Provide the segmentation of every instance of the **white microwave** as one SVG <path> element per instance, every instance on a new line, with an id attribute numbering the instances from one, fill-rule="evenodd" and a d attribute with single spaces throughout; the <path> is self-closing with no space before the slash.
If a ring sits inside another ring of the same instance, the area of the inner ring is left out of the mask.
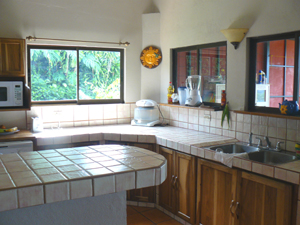
<path id="1" fill-rule="evenodd" d="M 12 107 L 23 106 L 23 82 L 21 81 L 0 81 L 0 107 Z"/>

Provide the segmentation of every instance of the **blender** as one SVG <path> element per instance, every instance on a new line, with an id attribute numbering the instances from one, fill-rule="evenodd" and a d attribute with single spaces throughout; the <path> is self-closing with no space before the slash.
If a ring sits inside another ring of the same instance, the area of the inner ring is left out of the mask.
<path id="1" fill-rule="evenodd" d="M 200 106 L 202 102 L 202 99 L 200 95 L 201 75 L 191 75 L 187 77 L 186 82 L 186 86 L 189 92 L 189 97 L 186 99 L 185 104 L 185 105 L 190 106 Z"/>

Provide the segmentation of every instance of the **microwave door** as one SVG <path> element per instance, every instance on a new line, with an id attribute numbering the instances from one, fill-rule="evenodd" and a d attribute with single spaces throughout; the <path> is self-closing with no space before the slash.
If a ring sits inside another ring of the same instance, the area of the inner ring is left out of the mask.
<path id="1" fill-rule="evenodd" d="M 0 107 L 4 106 L 8 106 L 9 98 L 9 87 L 8 89 L 7 85 L 3 85 L 5 86 L 0 86 Z"/>
<path id="2" fill-rule="evenodd" d="M 0 107 L 11 106 L 12 106 L 13 102 L 14 102 L 13 89 L 11 84 L 8 83 L 10 82 L 2 82 L 0 85 Z"/>

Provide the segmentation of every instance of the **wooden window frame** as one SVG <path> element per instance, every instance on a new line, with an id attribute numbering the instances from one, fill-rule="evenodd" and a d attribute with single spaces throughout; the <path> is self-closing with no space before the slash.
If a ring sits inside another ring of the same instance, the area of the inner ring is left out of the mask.
<path id="1" fill-rule="evenodd" d="M 249 48 L 249 66 L 248 95 L 248 111 L 259 112 L 265 113 L 280 114 L 280 112 L 278 108 L 255 106 L 255 102 L 256 68 L 256 57 L 257 51 L 256 47 L 258 42 L 284 40 L 293 38 L 295 41 L 294 69 L 294 79 L 293 96 L 292 96 L 295 101 L 298 101 L 299 97 L 299 86 L 300 82 L 299 77 L 299 68 L 300 60 L 299 62 L 300 57 L 299 56 L 300 52 L 299 47 L 300 35 L 300 31 L 292 32 L 280 34 L 271 35 L 256 37 L 248 38 Z M 265 62 L 268 64 L 268 61 Z M 268 78 L 269 80 L 269 75 Z"/>
<path id="2" fill-rule="evenodd" d="M 216 47 L 222 47 L 226 46 L 226 52 L 227 50 L 227 43 L 226 41 L 222 41 L 222 42 L 211 43 L 207 44 L 198 45 L 183 47 L 172 49 L 171 48 L 171 53 L 172 59 L 171 57 L 172 67 L 172 82 L 174 86 L 175 90 L 176 93 L 177 91 L 177 53 L 184 51 L 192 51 L 197 50 L 197 62 L 198 60 L 197 74 L 200 74 L 201 65 L 200 60 L 200 52 L 202 49 Z M 203 103 L 204 105 L 213 106 L 211 107 L 215 106 L 219 107 L 221 105 L 220 103 L 204 102 Z M 226 53 L 226 71 L 225 88 L 226 90 L 227 84 L 227 51 Z M 187 77 L 189 75 L 188 73 Z"/>

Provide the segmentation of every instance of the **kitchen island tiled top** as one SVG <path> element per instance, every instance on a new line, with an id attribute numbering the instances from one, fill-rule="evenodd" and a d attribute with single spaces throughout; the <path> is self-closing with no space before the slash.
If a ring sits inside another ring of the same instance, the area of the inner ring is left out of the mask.
<path id="1" fill-rule="evenodd" d="M 43 204 L 72 199 L 94 196 L 157 185 L 161 184 L 166 179 L 166 161 L 164 157 L 154 152 L 137 147 L 117 145 L 95 145 L 93 146 L 56 149 L 31 152 L 23 152 L 11 154 L 0 155 L 0 211 L 8 210 Z"/>

